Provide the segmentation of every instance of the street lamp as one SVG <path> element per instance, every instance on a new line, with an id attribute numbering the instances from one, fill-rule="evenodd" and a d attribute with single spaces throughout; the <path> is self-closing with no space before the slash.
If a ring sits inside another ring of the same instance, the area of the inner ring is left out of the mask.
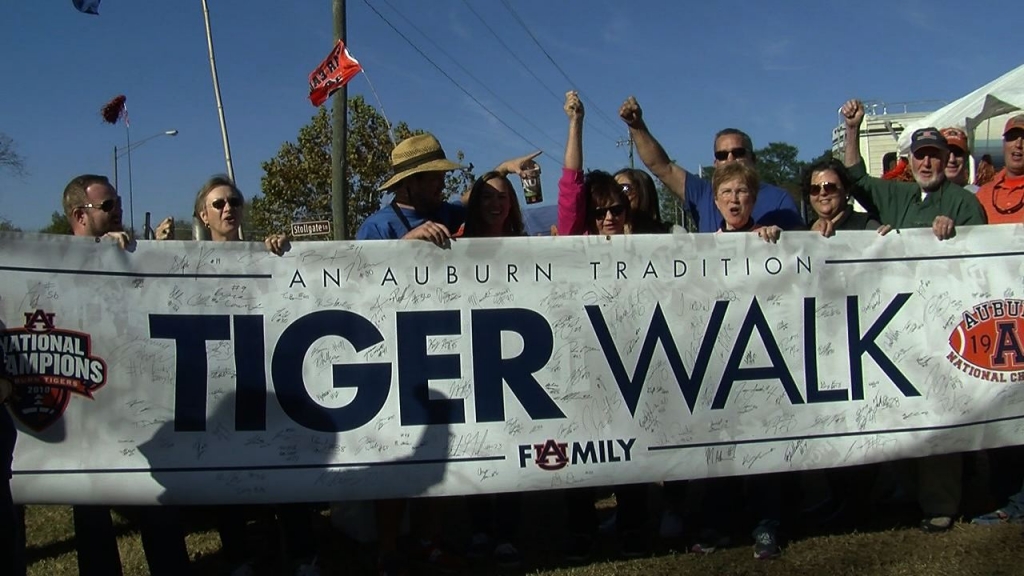
<path id="1" fill-rule="evenodd" d="M 131 152 L 146 143 L 161 136 L 176 136 L 179 130 L 173 129 L 157 133 L 142 139 L 120 150 L 115 144 L 113 153 L 114 169 L 115 189 L 118 189 L 118 159 L 127 155 L 128 163 L 130 228 L 134 233 L 133 187 L 132 182 L 132 175 Z"/>

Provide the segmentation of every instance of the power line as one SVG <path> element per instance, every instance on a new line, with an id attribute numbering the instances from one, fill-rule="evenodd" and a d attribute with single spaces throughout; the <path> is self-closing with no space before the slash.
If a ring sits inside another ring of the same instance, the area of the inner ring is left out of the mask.
<path id="1" fill-rule="evenodd" d="M 519 15 L 509 3 L 508 0 L 502 0 L 503 4 L 519 24 L 527 33 L 533 41 L 571 86 L 578 86 L 558 64 L 542 45 Z M 620 125 L 613 120 L 597 106 L 592 106 L 601 117 L 605 119 L 614 130 L 619 130 Z M 579 91 L 581 99 L 583 98 L 582 91 Z"/>
<path id="2" fill-rule="evenodd" d="M 529 74 L 554 97 L 559 104 L 563 104 L 564 98 L 560 96 L 537 76 L 526 63 L 519 58 L 518 54 L 507 45 L 487 22 L 472 6 L 469 0 L 462 0 L 466 6 L 480 21 L 495 38 L 513 57 L 523 68 Z"/>
<path id="3" fill-rule="evenodd" d="M 539 133 L 555 143 L 556 147 L 561 146 L 559 141 L 544 132 L 544 130 L 535 124 L 527 117 L 519 112 L 488 87 L 484 82 L 477 78 L 451 55 L 432 39 L 420 28 L 391 4 L 388 0 L 381 0 L 386 5 L 395 12 L 409 25 L 429 42 L 445 56 L 451 60 L 455 65 L 474 81 L 478 83 L 484 90 L 500 103 L 517 115 L 527 124 Z"/>
<path id="4" fill-rule="evenodd" d="M 463 92 L 467 96 L 485 111 L 518 137 L 535 149 L 542 150 L 543 148 L 535 144 L 528 139 L 494 113 L 432 60 L 399 30 L 367 0 L 362 0 L 371 10 L 416 51 L 444 76 Z M 557 161 L 560 160 L 545 151 L 544 154 Z"/>
<path id="5" fill-rule="evenodd" d="M 487 22 L 472 6 L 468 0 L 462 0 L 466 6 L 481 22 L 494 37 L 533 78 L 550 94 L 557 100 L 560 104 L 564 102 L 564 97 L 559 95 L 534 73 L 530 67 L 519 57 L 517 53 L 508 46 Z M 594 131 L 613 142 L 617 141 L 615 136 L 610 135 L 594 126 Z"/>

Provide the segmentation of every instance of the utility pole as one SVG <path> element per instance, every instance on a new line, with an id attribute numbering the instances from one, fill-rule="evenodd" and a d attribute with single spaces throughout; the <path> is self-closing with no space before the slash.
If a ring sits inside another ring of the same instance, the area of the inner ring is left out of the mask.
<path id="1" fill-rule="evenodd" d="M 347 208 L 348 201 L 346 172 L 347 92 L 347 86 L 343 86 L 333 94 L 332 115 L 332 176 L 331 197 L 333 233 L 334 240 L 347 240 Z M 334 32 L 335 41 L 340 40 L 346 43 L 345 0 L 333 0 Z"/>
<path id="2" fill-rule="evenodd" d="M 630 133 L 629 138 L 625 140 L 619 139 L 621 140 L 616 141 L 616 147 L 620 147 L 624 145 L 628 145 L 629 157 L 629 165 L 631 169 L 635 168 L 634 161 L 634 142 Z"/>

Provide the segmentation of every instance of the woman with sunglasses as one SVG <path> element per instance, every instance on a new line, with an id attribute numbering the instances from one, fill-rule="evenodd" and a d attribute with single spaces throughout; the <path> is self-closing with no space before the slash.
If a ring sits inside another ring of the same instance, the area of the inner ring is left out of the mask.
<path id="1" fill-rule="evenodd" d="M 231 179 L 224 175 L 217 175 L 210 178 L 200 189 L 195 200 L 194 215 L 208 232 L 210 240 L 217 242 L 241 241 L 240 231 L 244 215 L 244 196 Z M 292 559 L 290 563 L 295 566 L 295 574 L 318 575 L 319 571 L 316 565 L 316 554 L 311 515 L 305 505 L 296 504 L 276 506 L 274 511 L 282 525 L 281 533 L 285 541 L 285 548 Z M 253 555 L 248 549 L 246 531 L 247 520 L 244 507 L 226 506 L 216 511 L 217 528 L 221 538 L 223 552 L 233 566 L 231 576 L 248 576 L 255 573 Z M 280 256 L 288 247 L 287 237 L 283 234 L 267 236 L 264 243 L 268 250 Z"/>
<path id="2" fill-rule="evenodd" d="M 558 213 L 558 231 L 560 235 L 598 234 L 612 235 L 625 233 L 631 221 L 631 202 L 623 188 L 608 171 L 593 170 L 583 176 L 582 131 L 584 108 L 576 91 L 566 92 L 564 110 L 569 118 L 569 134 L 565 152 L 563 172 L 559 182 Z"/>
<path id="3" fill-rule="evenodd" d="M 650 175 L 642 170 L 631 168 L 623 168 L 613 174 L 615 180 L 626 194 L 630 202 L 630 209 L 632 216 L 632 222 L 627 233 L 668 233 L 674 231 L 675 226 L 670 223 L 662 222 L 656 186 Z M 684 231 L 680 226 L 678 231 Z"/>
<path id="4" fill-rule="evenodd" d="M 623 177 L 619 179 L 607 172 L 596 170 L 583 174 L 582 129 L 585 110 L 576 91 L 566 92 L 564 110 L 569 119 L 568 138 L 565 151 L 563 172 L 559 182 L 558 217 L 558 231 L 560 235 L 600 234 L 606 236 L 653 231 L 650 225 L 637 228 L 634 224 L 631 200 L 623 182 L 634 182 Z M 619 536 L 619 553 L 626 557 L 644 556 L 649 550 L 649 539 L 645 533 L 648 484 L 614 486 L 616 504 L 615 527 Z M 587 560 L 596 548 L 596 539 L 599 527 L 595 507 L 595 490 L 588 488 L 569 489 L 565 493 L 569 537 L 563 550 L 566 560 L 578 562 Z"/>
<path id="5" fill-rule="evenodd" d="M 892 227 L 882 225 L 875 215 L 855 211 L 850 201 L 853 184 L 844 165 L 837 158 L 825 157 L 815 161 L 804 170 L 801 179 L 801 187 L 804 198 L 808 201 L 817 216 L 817 220 L 812 226 L 812 230 L 818 231 L 827 236 L 832 236 L 836 230 L 876 230 L 884 236 Z"/>

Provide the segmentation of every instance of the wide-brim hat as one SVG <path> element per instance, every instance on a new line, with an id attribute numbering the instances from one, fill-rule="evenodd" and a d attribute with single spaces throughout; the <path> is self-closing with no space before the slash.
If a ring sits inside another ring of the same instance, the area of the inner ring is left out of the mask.
<path id="1" fill-rule="evenodd" d="M 432 134 L 426 133 L 405 139 L 396 146 L 391 155 L 391 162 L 394 175 L 379 188 L 380 192 L 390 190 L 402 180 L 414 174 L 425 172 L 446 172 L 456 170 L 463 170 L 467 168 L 447 159 L 445 153 L 438 140 Z"/>

